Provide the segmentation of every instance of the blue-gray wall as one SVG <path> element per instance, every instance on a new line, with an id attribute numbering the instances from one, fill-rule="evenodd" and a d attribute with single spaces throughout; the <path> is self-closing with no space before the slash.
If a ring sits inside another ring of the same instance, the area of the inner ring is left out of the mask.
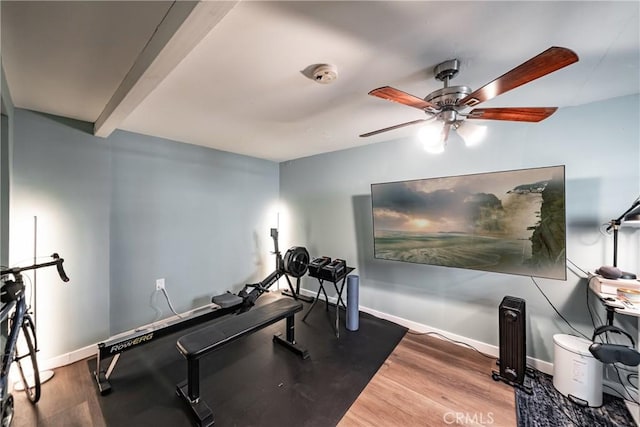
<path id="1" fill-rule="evenodd" d="M 9 225 L 9 124 L 10 120 L 8 115 L 2 114 L 0 116 L 0 208 L 0 266 L 8 266 Z"/>
<path id="2" fill-rule="evenodd" d="M 111 285 L 110 290 L 111 312 L 111 331 L 118 331 L 137 326 L 148 320 L 149 296 L 158 278 L 165 278 L 166 288 L 177 312 L 209 303 L 211 296 L 230 290 L 237 291 L 246 283 L 261 280 L 275 265 L 268 252 L 273 249 L 269 239 L 269 227 L 276 227 L 276 218 L 267 218 L 271 205 L 278 201 L 278 165 L 272 162 L 125 132 L 117 132 L 109 139 L 112 144 L 111 184 Z M 153 303 L 164 309 L 167 305 L 161 294 L 157 294 Z"/>
<path id="3" fill-rule="evenodd" d="M 7 266 L 9 263 L 9 231 L 10 181 L 10 151 L 12 135 L 13 112 L 14 108 L 5 77 L 2 61 L 0 55 L 0 101 L 2 113 L 0 119 L 0 266 Z M 4 348 L 5 340 L 7 333 L 8 320 L 3 320 L 0 325 L 0 348 Z"/>
<path id="4" fill-rule="evenodd" d="M 0 125 L 0 265 L 8 266 L 9 256 L 9 204 L 10 194 L 9 190 L 10 168 L 10 151 L 12 136 L 13 113 L 14 108 L 11 96 L 6 81 L 1 59 L 0 56 L 0 102 L 2 106 L 2 119 Z"/>
<path id="5" fill-rule="evenodd" d="M 553 334 L 572 332 L 554 312 L 528 277 L 377 260 L 373 259 L 370 183 L 455 175 L 566 164 L 567 254 L 569 259 L 585 270 L 592 271 L 599 266 L 612 263 L 612 236 L 601 234 L 599 225 L 620 215 L 640 195 L 640 137 L 638 128 L 639 96 L 629 96 L 577 107 L 560 109 L 554 116 L 538 124 L 499 122 L 489 124 L 489 132 L 482 145 L 467 149 L 456 139 L 451 139 L 443 155 L 431 155 L 423 151 L 417 142 L 408 138 L 281 163 L 280 169 L 280 199 L 290 212 L 292 239 L 308 248 L 312 257 L 322 255 L 345 259 L 358 270 L 353 273 L 360 275 L 360 304 L 365 307 L 485 343 L 498 345 L 497 307 L 506 294 L 526 299 L 529 317 L 528 334 L 528 355 L 550 362 L 553 354 Z M 588 336 L 593 328 L 586 307 L 586 280 L 569 271 L 567 281 L 537 279 L 540 286 L 565 317 Z M 620 234 L 619 266 L 631 271 L 639 271 L 639 232 L 623 228 Z M 318 289 L 312 279 L 304 278 L 303 287 L 312 290 Z"/>
<path id="6" fill-rule="evenodd" d="M 62 285 L 51 270 L 38 274 L 38 318 L 44 358 L 66 353 L 157 318 L 159 307 L 164 317 L 170 313 L 160 294 L 153 300 L 155 279 L 163 277 L 178 312 L 203 304 L 212 294 L 239 289 L 243 283 L 263 278 L 273 267 L 268 229 L 276 224 L 274 207 L 279 197 L 287 234 L 280 246 L 305 245 L 312 254 L 346 258 L 361 277 L 360 304 L 365 307 L 489 344 L 497 344 L 497 306 L 504 295 L 520 296 L 527 300 L 529 355 L 544 360 L 552 360 L 554 332 L 570 332 L 527 277 L 373 260 L 372 251 L 370 183 L 562 164 L 566 165 L 567 191 L 567 257 L 586 271 L 611 262 L 612 238 L 599 232 L 601 224 L 619 215 L 640 194 L 640 137 L 636 120 L 640 113 L 638 96 L 630 96 L 562 110 L 540 124 L 496 123 L 483 144 L 471 150 L 452 140 L 444 153 L 436 157 L 423 152 L 414 140 L 405 139 L 290 161 L 280 164 L 121 131 L 104 140 L 90 135 L 91 124 L 15 109 L 11 217 L 11 263 L 32 257 L 33 216 L 38 216 L 38 253 L 58 251 L 64 256 L 71 283 Z M 567 281 L 537 280 L 554 304 L 576 327 L 589 334 L 591 327 L 585 304 L 586 281 L 570 271 Z M 630 271 L 640 271 L 638 229 L 621 229 L 619 265 Z M 305 277 L 303 286 L 313 291 L 315 283 Z"/>
<path id="7" fill-rule="evenodd" d="M 204 304 L 211 296 L 228 290 L 237 291 L 242 284 L 264 277 L 273 267 L 269 227 L 276 226 L 276 218 L 270 218 L 271 206 L 277 202 L 279 173 L 276 163 L 117 130 L 107 140 L 90 135 L 92 124 L 16 109 L 13 160 L 11 219 L 11 263 L 29 261 L 33 251 L 33 217 L 38 216 L 38 254 L 58 252 L 65 258 L 65 267 L 72 281 L 64 285 L 57 279 L 55 269 L 39 270 L 37 279 L 38 299 L 37 311 L 38 331 L 44 360 L 103 340 L 110 336 L 171 314 L 162 294 L 154 292 L 156 278 L 165 278 L 167 291 L 176 310 L 180 312 Z"/>

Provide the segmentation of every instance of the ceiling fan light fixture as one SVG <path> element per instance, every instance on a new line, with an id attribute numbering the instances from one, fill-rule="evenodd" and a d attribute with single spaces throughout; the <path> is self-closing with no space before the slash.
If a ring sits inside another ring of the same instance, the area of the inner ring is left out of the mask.
<path id="1" fill-rule="evenodd" d="M 442 127 L 435 123 L 422 126 L 418 131 L 417 135 L 418 139 L 421 143 L 425 151 L 432 154 L 438 154 L 444 152 L 445 142 L 442 137 Z"/>
<path id="2" fill-rule="evenodd" d="M 504 93 L 561 69 L 578 61 L 578 57 L 572 50 L 562 47 L 553 46 L 519 65 L 496 79 L 474 91 L 465 86 L 449 86 L 450 80 L 458 73 L 460 62 L 454 58 L 437 65 L 434 70 L 435 78 L 444 82 L 444 88 L 429 93 L 424 99 L 386 85 L 370 91 L 370 95 L 418 109 L 445 124 L 438 138 L 424 135 L 418 136 L 428 152 L 442 152 L 450 130 L 459 128 L 461 137 L 467 146 L 476 145 L 482 138 L 487 128 L 477 127 L 472 131 L 466 132 L 461 122 L 466 119 L 538 122 L 545 119 L 555 112 L 558 107 L 512 107 L 475 109 L 465 114 L 465 109 L 490 100 Z M 414 121 L 366 133 L 359 136 L 370 136 L 420 122 L 420 120 Z M 425 129 L 421 134 L 429 133 Z"/>
<path id="3" fill-rule="evenodd" d="M 442 120 L 445 123 L 451 125 L 455 124 L 457 120 L 457 113 L 455 110 L 451 109 L 452 110 L 445 110 L 438 115 L 438 118 Z"/>
<path id="4" fill-rule="evenodd" d="M 465 121 L 460 124 L 456 129 L 457 133 L 462 139 L 467 147 L 471 147 L 479 145 L 484 139 L 486 135 L 487 130 L 487 126 L 470 123 Z"/>

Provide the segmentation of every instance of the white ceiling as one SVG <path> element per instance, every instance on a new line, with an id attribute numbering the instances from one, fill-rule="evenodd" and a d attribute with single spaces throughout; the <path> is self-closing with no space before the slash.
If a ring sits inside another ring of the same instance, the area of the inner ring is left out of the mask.
<path id="1" fill-rule="evenodd" d="M 103 118 L 117 128 L 276 161 L 281 161 L 373 143 L 392 140 L 412 134 L 417 128 L 409 127 L 362 139 L 358 134 L 425 117 L 421 111 L 366 95 L 370 90 L 387 84 L 421 97 L 443 85 L 433 78 L 433 67 L 446 59 L 458 58 L 462 69 L 452 84 L 478 88 L 551 46 L 563 46 L 576 51 L 581 61 L 487 102 L 481 106 L 572 106 L 640 92 L 640 3 L 636 1 L 614 2 L 572 1 L 568 2 L 346 1 L 339 2 L 275 1 L 204 2 L 185 14 L 172 2 L 80 2 L 14 2 L 2 0 L 2 60 L 14 106 L 96 123 L 105 135 L 111 131 L 101 126 Z M 329 63 L 338 66 L 339 79 L 323 86 L 302 74 L 312 64 Z"/>

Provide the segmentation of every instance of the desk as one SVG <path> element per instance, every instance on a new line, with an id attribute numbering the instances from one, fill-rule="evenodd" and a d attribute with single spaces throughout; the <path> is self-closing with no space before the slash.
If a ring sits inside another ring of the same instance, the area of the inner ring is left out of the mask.
<path id="1" fill-rule="evenodd" d="M 337 294 L 335 324 L 334 329 L 337 338 L 339 338 L 339 321 L 340 303 L 346 310 L 346 305 L 342 299 L 342 295 L 347 276 L 356 269 L 352 267 L 346 267 L 344 275 L 340 276 L 334 280 L 323 277 L 316 276 L 310 274 L 311 277 L 315 277 L 319 283 L 319 288 L 317 294 L 313 303 L 303 318 L 303 322 L 315 306 L 319 299 L 321 291 L 324 295 L 325 299 L 326 310 L 329 311 L 329 307 L 327 294 L 323 283 L 328 282 L 332 283 Z"/>
<path id="2" fill-rule="evenodd" d="M 601 276 L 589 274 L 588 281 L 590 290 L 597 296 L 607 309 L 607 320 L 613 322 L 613 312 L 636 317 L 638 322 L 638 335 L 636 338 L 636 349 L 640 352 L 640 308 L 639 304 L 634 304 L 628 301 L 618 298 L 617 294 L 610 293 L 612 288 L 603 285 L 611 285 L 612 280 L 604 279 Z M 640 426 L 640 407 L 635 403 L 625 399 L 625 402 L 636 424 Z M 620 280 L 620 287 L 628 287 L 630 280 Z M 638 392 L 635 399 L 638 400 Z M 608 292 L 601 292 L 603 290 Z"/>
<path id="3" fill-rule="evenodd" d="M 591 290 L 600 300 L 606 307 L 611 307 L 614 312 L 625 315 L 628 315 L 640 318 L 640 305 L 618 298 L 617 293 L 612 292 L 611 280 L 607 279 L 603 279 L 599 276 L 590 274 L 588 278 L 589 287 Z M 629 282 L 635 282 L 640 285 L 639 281 L 621 280 L 620 285 L 621 288 L 629 287 Z M 640 333 L 640 328 L 638 332 Z"/>

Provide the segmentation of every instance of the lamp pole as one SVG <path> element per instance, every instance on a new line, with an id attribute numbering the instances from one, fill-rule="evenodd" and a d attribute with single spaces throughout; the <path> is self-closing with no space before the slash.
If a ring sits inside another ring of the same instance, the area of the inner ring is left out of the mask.
<path id="1" fill-rule="evenodd" d="M 613 230 L 614 247 L 613 262 L 613 267 L 617 267 L 617 258 L 618 236 L 618 230 L 622 223 L 623 219 L 628 214 L 640 205 L 640 197 L 638 197 L 633 203 L 629 209 L 628 209 L 621 215 L 616 219 L 612 220 L 606 230 L 607 231 Z"/>
<path id="2" fill-rule="evenodd" d="M 614 246 L 613 259 L 613 266 L 617 268 L 617 258 L 618 238 L 618 234 L 621 223 L 620 219 L 616 220 L 612 220 L 611 223 L 610 227 L 613 231 L 613 242 Z"/>
<path id="3" fill-rule="evenodd" d="M 640 195 L 633 203 L 630 208 L 625 211 L 622 215 L 616 219 L 612 220 L 606 230 L 606 231 L 613 230 L 614 247 L 613 266 L 617 268 L 617 256 L 618 234 L 618 230 L 623 221 L 630 219 L 625 217 L 633 212 L 632 211 L 640 206 Z M 635 422 L 640 418 L 640 410 L 637 404 L 626 401 L 626 405 L 632 415 Z M 640 350 L 640 316 L 637 316 L 638 336 L 636 343 L 636 350 Z M 639 213 L 634 211 L 632 215 L 636 215 Z M 607 315 L 609 319 L 609 311 Z"/>
<path id="4" fill-rule="evenodd" d="M 33 323 L 34 331 L 36 331 L 37 311 L 37 274 L 35 268 L 33 271 Z M 39 374 L 41 383 L 44 383 L 50 380 L 54 375 L 54 370 L 46 370 L 44 371 L 39 371 Z M 37 216 L 34 216 L 34 265 L 37 261 Z M 19 381 L 14 384 L 14 389 L 19 391 L 24 390 L 25 385 L 20 381 Z"/>
<path id="5" fill-rule="evenodd" d="M 33 303 L 34 307 L 33 311 L 34 325 L 34 332 L 36 327 L 37 299 L 37 271 L 33 269 Z M 33 242 L 33 264 L 35 265 L 37 261 L 37 216 L 32 217 L 34 221 Z"/>

